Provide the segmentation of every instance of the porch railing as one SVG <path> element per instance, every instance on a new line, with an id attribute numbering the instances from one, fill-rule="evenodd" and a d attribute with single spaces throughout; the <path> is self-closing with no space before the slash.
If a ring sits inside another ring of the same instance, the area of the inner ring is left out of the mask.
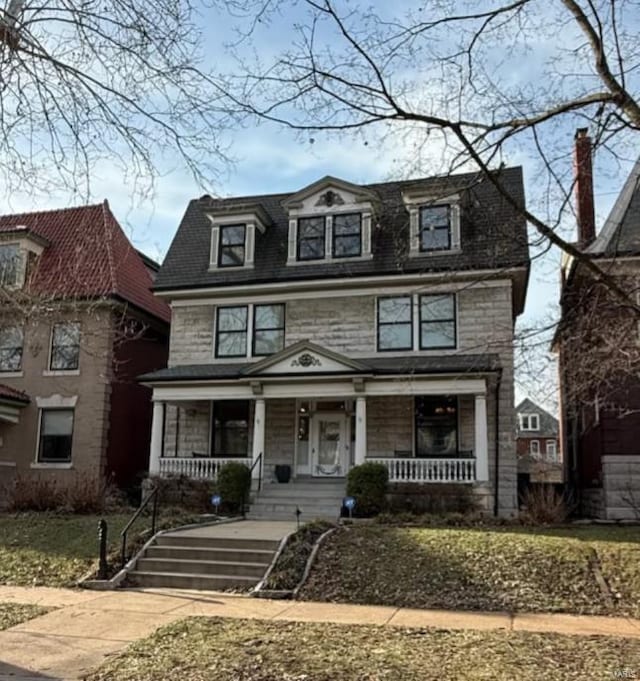
<path id="1" fill-rule="evenodd" d="M 436 458 L 377 458 L 366 460 L 384 464 L 389 472 L 389 481 L 394 482 L 457 483 L 470 483 L 476 481 L 475 458 L 458 458 L 454 459 Z"/>
<path id="2" fill-rule="evenodd" d="M 219 469 L 224 465 L 230 462 L 241 463 L 250 467 L 252 463 L 252 458 L 231 457 L 223 458 L 187 457 L 168 457 L 159 459 L 159 476 L 164 477 L 173 475 L 176 476 L 185 476 L 193 479 L 216 480 Z"/>

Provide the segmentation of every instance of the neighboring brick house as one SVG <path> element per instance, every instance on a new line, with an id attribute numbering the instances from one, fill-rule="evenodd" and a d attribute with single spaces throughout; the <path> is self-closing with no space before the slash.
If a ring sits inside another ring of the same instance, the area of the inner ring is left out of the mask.
<path id="1" fill-rule="evenodd" d="M 558 419 L 526 397 L 516 408 L 516 445 L 518 460 L 518 476 L 526 476 L 526 482 L 549 482 L 558 483 L 562 482 L 562 474 L 561 457 L 559 443 L 559 424 Z"/>
<path id="2" fill-rule="evenodd" d="M 5 502 L 15 476 L 55 480 L 62 484 L 89 484 L 105 477 L 121 485 L 129 485 L 146 470 L 151 418 L 150 391 L 135 381 L 138 374 L 164 366 L 167 358 L 170 309 L 151 293 L 153 263 L 134 250 L 106 203 L 59 210 L 0 216 L 0 294 L 3 298 L 0 321 L 0 494 Z"/>
<path id="3" fill-rule="evenodd" d="M 191 201 L 155 283 L 155 293 L 172 305 L 169 368 L 142 378 L 153 389 L 154 413 L 150 462 L 151 473 L 213 477 L 220 464 L 229 459 L 245 461 L 269 483 L 278 464 L 309 485 L 322 478 L 343 479 L 351 466 L 373 460 L 386 464 L 393 482 L 470 485 L 487 511 L 507 515 L 517 511 L 513 389 L 513 328 L 525 302 L 529 260 L 525 221 L 492 184 L 475 173 L 439 178 L 359 186 L 329 176 L 291 194 Z M 501 170 L 500 179 L 520 205 L 525 204 L 521 168 Z"/>
<path id="4" fill-rule="evenodd" d="M 553 345 L 559 355 L 561 407 L 561 428 L 567 479 L 579 502 L 583 515 L 608 519 L 637 519 L 640 515 L 640 342 L 638 316 L 626 301 L 619 300 L 581 264 L 572 259 L 566 259 L 562 268 L 561 320 Z M 596 237 L 591 164 L 591 142 L 585 129 L 576 135 L 576 186 L 579 245 L 633 301 L 638 299 L 640 268 L 640 159 L 636 162 L 600 232 Z"/>

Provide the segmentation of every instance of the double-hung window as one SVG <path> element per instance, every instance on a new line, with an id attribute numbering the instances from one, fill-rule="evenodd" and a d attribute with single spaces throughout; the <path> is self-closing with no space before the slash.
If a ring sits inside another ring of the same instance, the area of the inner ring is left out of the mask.
<path id="1" fill-rule="evenodd" d="M 269 305 L 254 305 L 253 356 L 261 356 L 273 354 L 282 350 L 284 346 L 285 326 L 285 304 L 273 304 Z"/>
<path id="2" fill-rule="evenodd" d="M 40 413 L 40 434 L 38 450 L 38 461 L 44 463 L 66 463 L 71 462 L 74 413 L 73 409 L 42 409 Z"/>
<path id="3" fill-rule="evenodd" d="M 393 297 L 379 298 L 377 302 L 377 318 L 378 322 L 377 335 L 377 345 L 379 351 L 400 350 L 411 350 L 413 346 L 412 315 L 412 296 Z"/>
<path id="4" fill-rule="evenodd" d="M 332 253 L 334 258 L 355 257 L 361 256 L 362 252 L 362 217 L 360 213 L 352 213 L 350 214 L 340 214 L 333 216 L 333 244 Z"/>
<path id="5" fill-rule="evenodd" d="M 531 440 L 530 443 L 530 453 L 532 456 L 536 456 L 536 457 L 540 455 L 540 444 L 539 440 Z"/>
<path id="6" fill-rule="evenodd" d="M 76 322 L 54 324 L 52 335 L 50 362 L 50 369 L 62 371 L 77 370 L 79 366 L 80 344 L 80 324 Z"/>
<path id="7" fill-rule="evenodd" d="M 317 217 L 298 218 L 298 226 L 297 259 L 303 261 L 324 259 L 326 250 L 325 239 L 325 216 L 315 216 Z"/>
<path id="8" fill-rule="evenodd" d="M 212 435 L 212 455 L 219 457 L 247 457 L 248 453 L 249 413 L 249 402 L 245 400 L 224 400 L 213 402 Z"/>
<path id="9" fill-rule="evenodd" d="M 216 356 L 217 357 L 245 357 L 247 353 L 248 306 L 235 306 L 233 307 L 219 307 L 217 311 Z"/>
<path id="10" fill-rule="evenodd" d="M 18 244 L 0 244 L 0 286 L 5 286 L 12 287 L 17 285 L 18 281 L 20 265 L 20 253 Z"/>
<path id="11" fill-rule="evenodd" d="M 426 252 L 444 250 L 450 250 L 452 246 L 451 221 L 451 208 L 449 204 L 442 205 L 424 206 L 420 208 L 419 219 L 419 251 Z"/>
<path id="12" fill-rule="evenodd" d="M 546 441 L 546 454 L 548 459 L 553 462 L 557 462 L 557 449 L 556 442 L 552 440 Z"/>
<path id="13" fill-rule="evenodd" d="M 237 267 L 245 265 L 245 249 L 246 227 L 245 223 L 236 225 L 220 225 L 220 243 L 218 251 L 218 267 Z"/>
<path id="14" fill-rule="evenodd" d="M 419 311 L 420 327 L 420 349 L 447 349 L 456 347 L 456 323 L 455 298 L 453 294 L 446 294 L 442 295 L 421 295 Z"/>
<path id="15" fill-rule="evenodd" d="M 16 372 L 21 370 L 23 350 L 23 328 L 16 326 L 0 327 L 0 372 Z"/>

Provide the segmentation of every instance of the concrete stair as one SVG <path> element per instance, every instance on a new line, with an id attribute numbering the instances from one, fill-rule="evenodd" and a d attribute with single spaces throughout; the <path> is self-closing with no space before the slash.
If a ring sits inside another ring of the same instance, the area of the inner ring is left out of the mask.
<path id="1" fill-rule="evenodd" d="M 287 483 L 266 483 L 260 492 L 256 494 L 255 499 L 251 505 L 248 517 L 254 519 L 267 520 L 296 520 L 296 508 L 301 510 L 300 521 L 307 522 L 317 519 L 335 520 L 339 517 L 342 501 L 345 495 L 346 480 L 338 478 L 296 479 Z"/>
<path id="2" fill-rule="evenodd" d="M 279 545 L 278 541 L 263 539 L 250 539 L 226 537 L 206 537 L 175 533 L 158 536 L 137 561 L 135 568 L 129 575 L 129 582 L 136 586 L 217 590 L 235 589 L 246 590 L 256 585 L 264 575 Z"/>

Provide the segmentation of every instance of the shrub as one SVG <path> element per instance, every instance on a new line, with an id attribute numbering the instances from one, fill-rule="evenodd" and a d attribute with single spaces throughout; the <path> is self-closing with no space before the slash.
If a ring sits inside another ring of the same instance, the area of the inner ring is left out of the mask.
<path id="1" fill-rule="evenodd" d="M 183 509 L 199 513 L 213 512 L 210 500 L 214 489 L 214 483 L 210 480 L 196 480 L 183 475 L 173 475 L 166 477 L 151 477 L 143 483 L 143 496 L 147 495 L 147 488 L 150 486 L 159 488 L 159 501 L 162 506 L 175 505 Z"/>
<path id="2" fill-rule="evenodd" d="M 222 498 L 222 502 L 225 508 L 234 511 L 242 510 L 242 506 L 243 502 L 248 501 L 251 484 L 251 473 L 249 468 L 244 464 L 233 462 L 229 462 L 220 467 L 217 479 L 216 490 Z"/>
<path id="3" fill-rule="evenodd" d="M 471 485 L 449 484 L 396 483 L 391 487 L 389 494 L 389 511 L 396 513 L 429 514 L 448 514 L 452 513 L 471 514 L 478 510 L 478 502 Z"/>
<path id="4" fill-rule="evenodd" d="M 356 498 L 355 515 L 367 517 L 380 513 L 386 507 L 386 495 L 388 484 L 388 470 L 382 463 L 368 462 L 349 469 L 347 481 L 347 494 Z"/>
<path id="5" fill-rule="evenodd" d="M 565 496 L 556 490 L 553 485 L 541 484 L 535 484 L 523 494 L 522 502 L 525 507 L 519 518 L 524 524 L 561 524 L 566 521 L 572 509 Z"/>

